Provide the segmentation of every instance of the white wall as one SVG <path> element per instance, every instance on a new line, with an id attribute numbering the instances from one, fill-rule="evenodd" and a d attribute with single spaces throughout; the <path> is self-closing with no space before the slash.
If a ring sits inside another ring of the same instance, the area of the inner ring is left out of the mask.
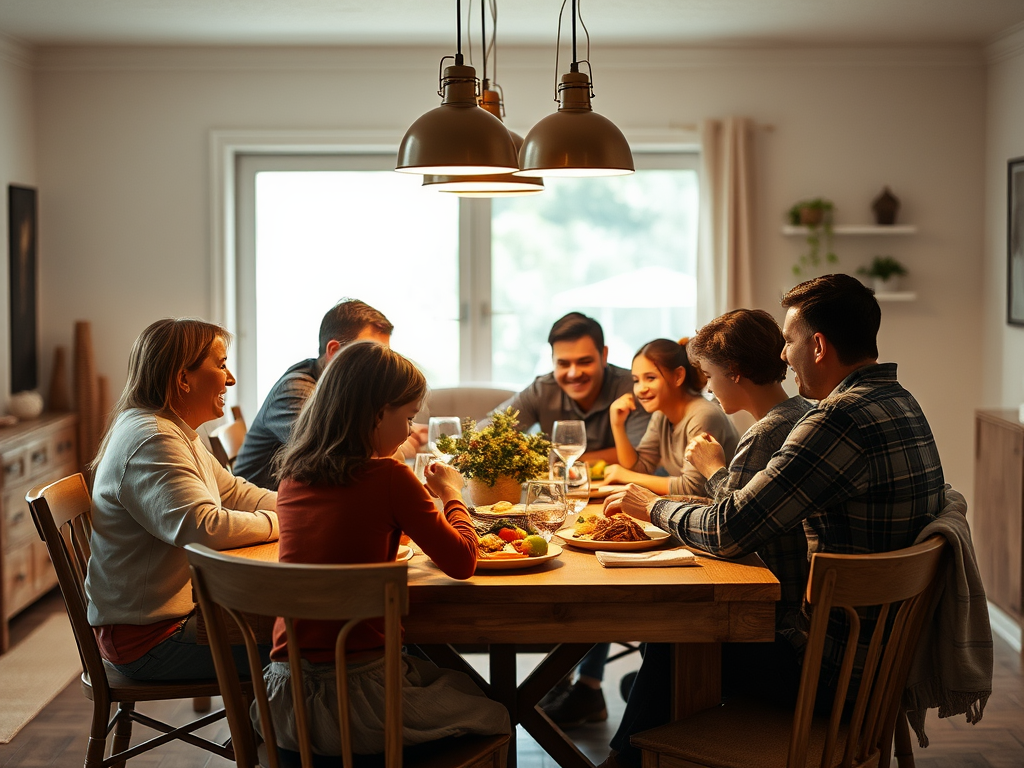
<path id="1" fill-rule="evenodd" d="M 1024 328 L 1006 324 L 1007 266 L 1007 161 L 1024 155 L 1024 25 L 993 45 L 989 48 L 987 139 L 985 162 L 986 203 L 984 277 L 984 339 L 982 372 L 984 384 L 982 405 L 986 407 L 1003 407 L 1017 409 L 1024 401 Z"/>
<path id="2" fill-rule="evenodd" d="M 877 253 L 890 253 L 909 265 L 916 303 L 883 305 L 882 358 L 899 362 L 901 380 L 917 396 L 931 419 L 950 482 L 970 491 L 972 412 L 979 403 L 974 377 L 981 367 L 982 276 L 974 266 L 983 260 L 985 153 L 985 61 L 980 49 L 734 50 L 603 49 L 594 47 L 595 108 L 629 131 L 665 130 L 715 116 L 748 115 L 767 127 L 758 141 L 760 209 L 756 278 L 758 304 L 777 313 L 779 292 L 794 281 L 788 271 L 802 244 L 779 233 L 784 211 L 799 198 L 823 195 L 836 202 L 838 223 L 869 223 L 871 201 L 887 183 L 904 202 L 899 221 L 919 225 L 915 238 L 838 240 L 841 270 L 852 272 Z M 211 224 L 208 152 L 210 132 L 216 129 L 380 129 L 400 133 L 421 113 L 436 105 L 437 60 L 447 50 L 217 49 L 53 49 L 40 50 L 37 93 L 40 182 L 46 199 L 42 358 L 48 366 L 53 344 L 69 344 L 75 319 L 92 319 L 98 368 L 119 391 L 130 342 L 149 321 L 168 315 L 210 315 L 212 300 L 208 287 Z M 552 109 L 553 58 L 549 50 L 502 50 L 499 82 L 504 86 L 510 127 L 522 132 Z"/>
<path id="3" fill-rule="evenodd" d="M 29 51 L 15 41 L 0 34 L 0 192 L 4 201 L 0 217 L 0 245 L 4 255 L 3 264 L 7 264 L 8 240 L 7 187 L 11 184 L 36 186 L 35 147 L 31 61 Z M 0 412 L 5 413 L 10 386 L 9 272 L 5 266 L 0 271 Z M 45 238 L 41 236 L 37 249 L 38 258 L 43 258 L 45 251 Z M 45 215 L 42 210 L 45 199 L 40 200 L 40 216 Z"/>

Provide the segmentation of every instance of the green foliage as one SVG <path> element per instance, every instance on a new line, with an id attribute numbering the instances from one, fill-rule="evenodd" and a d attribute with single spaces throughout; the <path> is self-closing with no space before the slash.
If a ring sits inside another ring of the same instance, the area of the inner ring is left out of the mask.
<path id="1" fill-rule="evenodd" d="M 901 263 L 891 256 L 875 256 L 869 267 L 862 267 L 858 269 L 858 274 L 887 281 L 891 276 L 903 276 L 907 274 L 907 270 Z"/>
<path id="2" fill-rule="evenodd" d="M 820 253 L 823 244 L 825 249 L 824 261 L 832 265 L 839 261 L 832 248 L 832 215 L 835 207 L 831 201 L 819 197 L 795 203 L 787 212 L 787 218 L 792 226 L 806 226 L 808 231 L 806 240 L 808 248 L 807 252 L 801 255 L 792 269 L 794 275 L 799 276 L 812 267 L 818 267 L 821 263 Z M 801 215 L 803 211 L 813 212 L 817 221 L 805 223 L 806 216 Z"/>
<path id="3" fill-rule="evenodd" d="M 466 419 L 463 424 L 463 435 L 458 437 L 443 436 L 437 440 L 438 451 L 454 456 L 449 463 L 467 478 L 478 479 L 493 487 L 499 476 L 510 476 L 520 483 L 547 472 L 550 443 L 542 434 L 527 435 L 515 428 L 519 413 L 509 408 L 504 412 L 494 413 L 489 425 L 478 431 L 475 420 Z"/>

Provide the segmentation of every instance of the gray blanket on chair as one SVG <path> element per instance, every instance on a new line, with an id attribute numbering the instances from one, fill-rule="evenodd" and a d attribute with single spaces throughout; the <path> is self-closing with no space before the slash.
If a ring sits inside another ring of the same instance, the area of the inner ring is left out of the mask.
<path id="1" fill-rule="evenodd" d="M 921 531 L 914 543 L 920 543 L 936 533 L 947 539 L 952 557 L 933 597 L 931 618 L 924 626 L 912 663 L 903 697 L 903 708 L 922 748 L 929 744 L 923 726 L 927 709 L 938 707 L 938 717 L 943 718 L 963 713 L 970 724 L 979 722 L 992 689 L 993 645 L 986 597 L 979 573 L 966 515 L 967 505 L 962 494 L 945 485 L 946 503 L 938 517 Z"/>

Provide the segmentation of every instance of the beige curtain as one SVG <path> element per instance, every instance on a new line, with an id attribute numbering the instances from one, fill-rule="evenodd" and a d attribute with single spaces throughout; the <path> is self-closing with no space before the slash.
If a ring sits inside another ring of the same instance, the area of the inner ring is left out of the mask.
<path id="1" fill-rule="evenodd" d="M 751 269 L 754 197 L 754 122 L 748 118 L 731 117 L 723 120 L 704 120 L 701 125 L 702 160 L 701 168 L 700 215 L 698 233 L 696 321 L 698 327 L 728 310 L 753 306 Z"/>

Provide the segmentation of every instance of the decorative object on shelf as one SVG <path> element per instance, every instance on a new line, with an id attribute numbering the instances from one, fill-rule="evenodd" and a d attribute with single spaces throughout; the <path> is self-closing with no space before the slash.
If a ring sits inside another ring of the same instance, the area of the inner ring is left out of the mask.
<path id="1" fill-rule="evenodd" d="M 807 226 L 807 240 L 808 251 L 800 256 L 798 262 L 792 267 L 793 274 L 799 276 L 812 267 L 818 267 L 821 263 L 821 249 L 824 244 L 825 255 L 824 259 L 826 263 L 833 264 L 839 261 L 832 249 L 832 216 L 835 208 L 832 202 L 823 198 L 816 198 L 798 202 L 791 207 L 787 214 L 789 223 L 794 226 Z"/>
<path id="2" fill-rule="evenodd" d="M 895 224 L 900 205 L 900 200 L 891 191 L 888 186 L 885 186 L 882 193 L 873 201 L 872 207 L 877 225 L 891 226 Z"/>
<path id="3" fill-rule="evenodd" d="M 1008 241 L 1007 270 L 1007 322 L 1012 325 L 1024 326 L 1024 156 L 1008 161 L 1008 214 L 1007 233 Z"/>
<path id="4" fill-rule="evenodd" d="M 425 175 L 421 184 L 425 187 L 463 197 L 510 197 L 536 194 L 544 191 L 543 179 L 517 176 L 509 173 L 479 176 L 451 176 Z M 479 106 L 501 120 L 504 114 L 503 94 L 496 80 L 496 17 L 497 11 L 496 2 L 486 3 L 481 2 L 481 24 L 482 72 L 481 90 L 478 100 Z M 492 16 L 492 32 L 490 44 L 487 43 L 486 26 L 486 9 L 489 5 Z M 509 130 L 515 148 L 517 159 L 524 140 L 519 134 Z M 494 62 L 494 88 L 488 77 L 487 60 L 492 57 Z"/>
<path id="5" fill-rule="evenodd" d="M 74 331 L 74 399 L 78 414 L 79 458 L 83 472 L 88 478 L 92 474 L 85 471 L 95 455 L 99 443 L 98 425 L 96 379 L 91 332 L 91 323 L 87 321 L 76 321 Z"/>
<path id="6" fill-rule="evenodd" d="M 634 174 L 635 167 L 629 145 L 623 134 L 611 120 L 593 111 L 591 101 L 594 94 L 592 68 L 590 64 L 590 37 L 585 24 L 579 19 L 587 37 L 587 52 L 585 60 L 589 73 L 580 73 L 576 41 L 578 0 L 571 0 L 571 41 L 572 59 L 569 72 L 563 74 L 555 92 L 555 100 L 559 102 L 558 111 L 540 120 L 528 133 L 520 152 L 520 176 L 558 176 L 583 177 Z M 555 75 L 558 71 L 559 41 L 556 35 L 556 54 Z M 560 8 L 559 32 L 564 2 Z"/>
<path id="7" fill-rule="evenodd" d="M 38 391 L 32 390 L 28 390 L 13 394 L 9 401 L 8 409 L 12 415 L 23 421 L 30 420 L 37 418 L 42 414 L 44 407 L 44 401 L 42 396 Z"/>
<path id="8" fill-rule="evenodd" d="M 9 282 L 10 354 L 10 391 L 34 390 L 38 385 L 37 316 L 37 192 L 34 188 L 8 185 Z"/>
<path id="9" fill-rule="evenodd" d="M 70 411 L 71 406 L 69 392 L 69 388 L 67 364 L 67 348 L 58 344 L 54 351 L 54 356 L 49 393 L 49 406 L 51 411 L 58 412 Z"/>
<path id="10" fill-rule="evenodd" d="M 455 56 L 444 56 L 441 61 L 452 58 L 455 64 L 444 68 L 438 92 L 442 97 L 442 104 L 419 117 L 408 129 L 400 144 L 395 170 L 404 173 L 465 176 L 510 173 L 519 169 L 518 157 L 511 136 L 499 118 L 479 107 L 477 100 L 478 81 L 473 66 L 465 66 L 461 46 L 461 2 L 457 0 L 457 52 Z"/>
<path id="11" fill-rule="evenodd" d="M 516 485 L 515 498 L 503 500 L 519 502 L 519 484 L 547 473 L 550 442 L 541 434 L 525 434 L 517 429 L 518 412 L 510 408 L 505 411 L 493 414 L 490 425 L 478 430 L 474 420 L 466 419 L 463 423 L 463 435 L 454 438 L 443 434 L 437 441 L 437 448 L 440 453 L 453 456 L 449 463 L 469 480 L 476 480 L 491 488 L 495 488 L 501 478 L 510 478 Z M 475 503 L 494 503 L 481 501 L 471 489 Z"/>
<path id="12" fill-rule="evenodd" d="M 907 270 L 901 263 L 891 256 L 876 256 L 868 267 L 862 267 L 858 269 L 858 273 L 872 279 L 875 293 L 889 293 L 898 291 L 900 277 L 907 275 Z"/>

